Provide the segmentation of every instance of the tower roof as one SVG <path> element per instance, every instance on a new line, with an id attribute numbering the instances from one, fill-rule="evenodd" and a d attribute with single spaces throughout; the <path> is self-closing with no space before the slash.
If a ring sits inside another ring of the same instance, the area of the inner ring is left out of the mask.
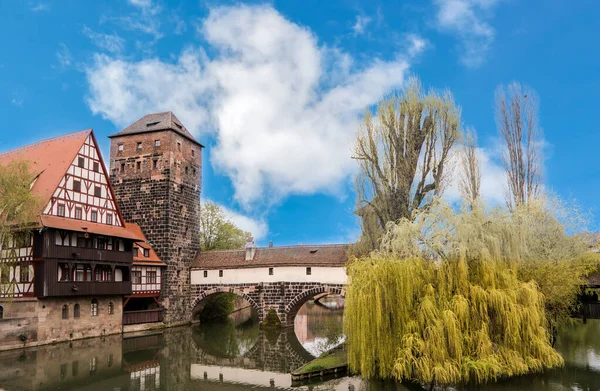
<path id="1" fill-rule="evenodd" d="M 108 136 L 110 138 L 145 133 L 167 130 L 172 130 L 203 148 L 205 147 L 197 141 L 189 132 L 179 119 L 170 111 L 150 114 L 144 116 L 119 132 Z"/>

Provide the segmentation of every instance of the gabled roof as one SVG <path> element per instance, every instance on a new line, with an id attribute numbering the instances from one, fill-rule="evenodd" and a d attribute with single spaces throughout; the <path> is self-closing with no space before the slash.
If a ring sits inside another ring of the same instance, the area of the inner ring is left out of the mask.
<path id="1" fill-rule="evenodd" d="M 35 175 L 39 175 L 31 191 L 38 197 L 44 206 L 49 202 L 51 197 L 79 151 L 82 145 L 92 131 L 92 129 L 85 130 L 41 141 L 0 154 L 0 165 L 6 165 L 18 160 L 24 160 L 29 162 L 29 168 Z"/>
<path id="2" fill-rule="evenodd" d="M 44 215 L 42 211 L 50 201 L 53 194 L 70 167 L 88 136 L 91 136 L 97 146 L 92 128 L 82 131 L 44 140 L 0 154 L 0 165 L 7 165 L 14 161 L 22 160 L 29 162 L 29 168 L 37 177 L 31 189 L 32 193 L 39 198 L 41 206 L 39 225 L 46 227 L 107 235 L 137 240 L 141 240 L 138 236 L 133 234 L 124 227 L 114 226 L 55 216 Z M 107 176 L 109 190 L 116 204 L 113 188 Z M 107 175 L 102 157 L 98 150 L 103 172 Z M 124 221 L 117 203 L 116 209 L 121 221 Z"/>
<path id="3" fill-rule="evenodd" d="M 126 228 L 134 235 L 143 240 L 139 242 L 134 243 L 134 248 L 137 247 L 139 248 L 138 255 L 133 257 L 133 264 L 136 265 L 163 266 L 167 265 L 159 258 L 154 250 L 150 245 L 138 224 L 134 223 L 126 223 Z M 143 249 L 149 249 L 149 257 L 143 257 Z"/>
<path id="4" fill-rule="evenodd" d="M 253 260 L 249 261 L 245 261 L 246 250 L 225 250 L 199 251 L 196 256 L 192 264 L 192 269 L 216 269 L 247 268 L 262 267 L 285 266 L 303 266 L 344 267 L 347 261 L 347 252 L 349 245 L 345 244 L 338 244 L 336 245 L 307 245 L 289 246 L 257 248 Z"/>
<path id="5" fill-rule="evenodd" d="M 147 133 L 165 130 L 171 130 L 177 133 L 193 142 L 203 148 L 204 146 L 197 141 L 193 137 L 182 123 L 170 110 L 166 112 L 156 113 L 146 115 L 119 132 L 107 137 L 111 138 L 143 133 Z"/>

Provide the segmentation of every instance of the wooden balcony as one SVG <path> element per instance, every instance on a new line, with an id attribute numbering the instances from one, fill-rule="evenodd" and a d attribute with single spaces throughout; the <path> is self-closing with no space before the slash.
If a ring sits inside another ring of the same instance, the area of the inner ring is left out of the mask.
<path id="1" fill-rule="evenodd" d="M 123 325 L 129 325 L 147 323 L 154 323 L 163 321 L 163 317 L 164 309 L 160 308 L 160 309 L 147 310 L 135 311 L 127 311 L 123 313 Z"/>
<path id="2" fill-rule="evenodd" d="M 43 296 L 47 297 L 58 296 L 78 296 L 101 295 L 128 295 L 132 293 L 131 281 L 121 281 L 117 282 L 101 281 L 51 281 L 51 284 L 46 284 L 45 291 Z"/>
<path id="3" fill-rule="evenodd" d="M 586 319 L 600 319 L 600 302 L 595 302 L 591 303 L 584 303 L 580 304 L 579 311 L 576 317 Z"/>

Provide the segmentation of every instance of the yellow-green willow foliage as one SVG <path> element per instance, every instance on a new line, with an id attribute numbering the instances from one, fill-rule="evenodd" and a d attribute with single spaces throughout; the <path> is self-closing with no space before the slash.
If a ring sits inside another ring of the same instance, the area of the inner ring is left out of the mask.
<path id="1" fill-rule="evenodd" d="M 388 226 L 379 251 L 351 263 L 348 269 L 351 282 L 347 288 L 345 318 L 345 331 L 348 338 L 348 351 L 350 368 L 366 377 L 395 378 L 429 384 L 447 384 L 463 382 L 483 382 L 561 365 L 563 360 L 552 347 L 550 330 L 554 331 L 555 325 L 568 318 L 575 303 L 577 291 L 590 262 L 598 262 L 587 251 L 585 236 L 569 235 L 552 205 L 546 200 L 511 212 L 504 209 L 488 209 L 478 204 L 458 212 L 438 200 L 413 220 L 402 220 Z"/>
<path id="2" fill-rule="evenodd" d="M 551 346 L 546 324 L 543 297 L 534 283 L 524 283 L 518 280 L 514 270 L 499 262 L 485 260 L 468 262 L 464 259 L 456 258 L 434 262 L 420 258 L 398 259 L 392 256 L 376 254 L 368 258 L 355 262 L 349 268 L 351 280 L 346 296 L 345 327 L 347 336 L 349 362 L 350 368 L 365 377 L 393 378 L 429 384 L 443 385 L 464 382 L 485 382 L 504 376 L 512 376 L 562 365 L 562 358 Z"/>

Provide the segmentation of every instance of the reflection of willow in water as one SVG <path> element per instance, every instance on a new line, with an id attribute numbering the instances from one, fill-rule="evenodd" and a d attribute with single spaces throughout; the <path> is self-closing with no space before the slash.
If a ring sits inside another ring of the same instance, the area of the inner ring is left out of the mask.
<path id="1" fill-rule="evenodd" d="M 192 336 L 197 348 L 216 357 L 223 358 L 232 358 L 245 355 L 257 342 L 259 335 L 259 329 L 253 323 L 249 322 L 236 327 L 232 321 L 228 320 L 227 322 L 219 323 L 202 324 L 194 327 Z"/>

